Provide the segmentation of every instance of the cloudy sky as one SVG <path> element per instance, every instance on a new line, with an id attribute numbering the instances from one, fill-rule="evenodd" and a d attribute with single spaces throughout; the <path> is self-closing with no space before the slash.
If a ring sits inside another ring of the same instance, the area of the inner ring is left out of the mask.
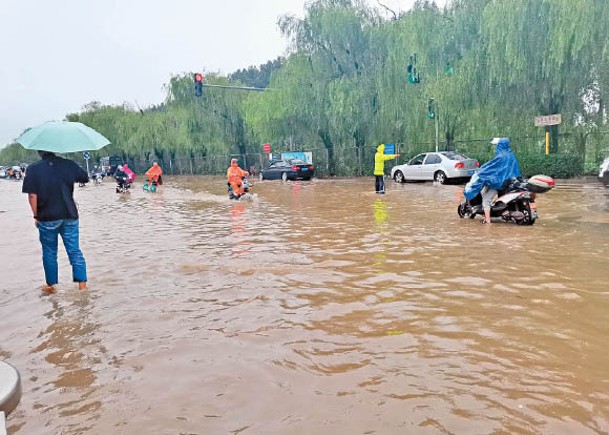
<path id="1" fill-rule="evenodd" d="M 173 74 L 198 71 L 211 71 L 227 74 L 241 68 L 264 63 L 285 53 L 287 42 L 280 34 L 277 24 L 278 17 L 287 14 L 303 17 L 305 0 L 4 0 L 0 0 L 0 147 L 12 142 L 24 129 L 49 120 L 61 120 L 69 113 L 78 112 L 87 102 L 98 101 L 107 104 L 136 103 L 143 107 L 162 102 L 164 97 L 163 86 Z M 383 0 L 383 4 L 389 5 L 396 10 L 408 10 L 415 0 Z M 376 0 L 368 0 L 372 4 L 377 4 Z"/>

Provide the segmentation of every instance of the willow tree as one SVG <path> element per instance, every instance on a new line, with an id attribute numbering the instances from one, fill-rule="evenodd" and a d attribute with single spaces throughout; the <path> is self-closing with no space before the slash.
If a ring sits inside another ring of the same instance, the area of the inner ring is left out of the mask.
<path id="1" fill-rule="evenodd" d="M 79 121 L 95 129 L 108 138 L 111 143 L 101 151 L 93 154 L 99 156 L 107 154 L 119 154 L 125 158 L 129 155 L 135 155 L 137 151 L 132 145 L 131 138 L 141 116 L 140 113 L 128 105 L 103 105 L 98 102 L 94 102 L 86 104 L 80 113 L 67 115 L 67 119 L 73 121 Z"/>
<path id="2" fill-rule="evenodd" d="M 372 123 L 372 117 L 369 112 L 370 102 L 375 90 L 366 87 L 367 81 L 362 79 L 371 71 L 372 57 L 368 47 L 369 36 L 367 29 L 375 21 L 375 16 L 359 2 L 347 0 L 318 0 L 307 5 L 305 18 L 285 17 L 280 21 L 280 27 L 284 35 L 290 38 L 297 53 L 289 58 L 283 69 L 293 74 L 278 73 L 275 82 L 279 93 L 290 94 L 297 93 L 304 97 L 298 100 L 288 100 L 278 97 L 290 105 L 282 112 L 291 118 L 292 128 L 297 121 L 299 130 L 303 127 L 312 130 L 316 136 L 315 141 L 321 143 L 328 153 L 330 174 L 336 174 L 334 151 L 336 146 L 364 143 L 371 129 L 363 125 Z M 361 110 L 346 110 L 346 104 L 359 105 Z M 302 89 L 282 91 L 295 85 Z M 358 86 L 351 88 L 352 96 L 348 91 L 350 86 Z M 345 124 L 346 128 L 335 129 Z M 362 111 L 368 111 L 364 117 Z"/>
<path id="3" fill-rule="evenodd" d="M 531 129 L 533 116 L 561 113 L 568 128 L 574 124 L 576 116 L 582 113 L 584 102 L 581 95 L 594 83 L 593 67 L 597 51 L 589 45 L 595 34 L 597 21 L 596 17 L 605 2 L 601 0 L 583 0 L 576 2 L 565 0 L 543 0 L 535 1 L 505 0 L 501 2 L 490 2 L 484 10 L 481 34 L 486 63 L 485 73 L 478 82 L 494 89 L 492 96 L 501 106 L 512 112 L 519 112 L 521 117 L 520 127 Z M 552 150 L 557 151 L 557 127 L 552 127 Z"/>
<path id="4" fill-rule="evenodd" d="M 243 110 L 243 102 L 246 97 L 245 93 L 237 89 L 229 89 L 205 85 L 231 86 L 227 78 L 214 74 L 206 74 L 203 93 L 202 97 L 194 97 L 192 76 L 187 74 L 172 77 L 167 87 L 167 98 L 166 103 L 176 123 L 185 121 L 190 137 L 186 148 L 203 156 L 210 154 L 228 154 L 231 150 L 246 153 L 252 142 L 248 136 L 244 121 Z"/>

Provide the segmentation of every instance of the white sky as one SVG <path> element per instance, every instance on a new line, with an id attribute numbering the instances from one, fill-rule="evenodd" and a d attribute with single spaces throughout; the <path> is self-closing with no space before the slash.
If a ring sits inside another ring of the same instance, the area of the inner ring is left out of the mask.
<path id="1" fill-rule="evenodd" d="M 227 74 L 249 66 L 257 66 L 284 54 L 288 43 L 280 34 L 277 23 L 279 17 L 288 13 L 303 17 L 305 0 L 11 0 L 0 0 L 0 147 L 10 143 L 25 129 L 49 120 L 62 120 L 66 114 L 80 111 L 83 106 L 93 100 L 105 104 L 138 103 L 142 107 L 162 102 L 164 97 L 163 86 L 173 74 L 198 71 L 211 71 Z M 381 0 L 396 11 L 409 9 L 415 0 Z M 377 4 L 376 0 L 368 0 L 370 4 Z"/>

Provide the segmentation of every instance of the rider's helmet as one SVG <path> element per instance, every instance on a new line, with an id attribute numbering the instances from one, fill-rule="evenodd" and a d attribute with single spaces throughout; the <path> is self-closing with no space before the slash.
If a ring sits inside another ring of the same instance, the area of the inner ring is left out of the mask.
<path id="1" fill-rule="evenodd" d="M 234 158 L 232 159 L 231 160 L 231 165 L 238 165 L 238 159 Z"/>

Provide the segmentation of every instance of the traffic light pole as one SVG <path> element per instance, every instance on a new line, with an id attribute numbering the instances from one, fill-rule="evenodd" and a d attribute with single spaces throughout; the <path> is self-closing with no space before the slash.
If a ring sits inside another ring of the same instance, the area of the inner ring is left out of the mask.
<path id="1" fill-rule="evenodd" d="M 234 89 L 252 91 L 263 91 L 270 90 L 267 88 L 248 87 L 238 86 L 231 86 L 223 85 L 207 84 L 207 83 L 202 86 L 207 87 L 212 87 L 228 89 Z"/>
<path id="2" fill-rule="evenodd" d="M 438 115 L 436 112 L 435 121 L 435 149 L 436 153 L 438 152 L 439 148 L 439 126 Z"/>

